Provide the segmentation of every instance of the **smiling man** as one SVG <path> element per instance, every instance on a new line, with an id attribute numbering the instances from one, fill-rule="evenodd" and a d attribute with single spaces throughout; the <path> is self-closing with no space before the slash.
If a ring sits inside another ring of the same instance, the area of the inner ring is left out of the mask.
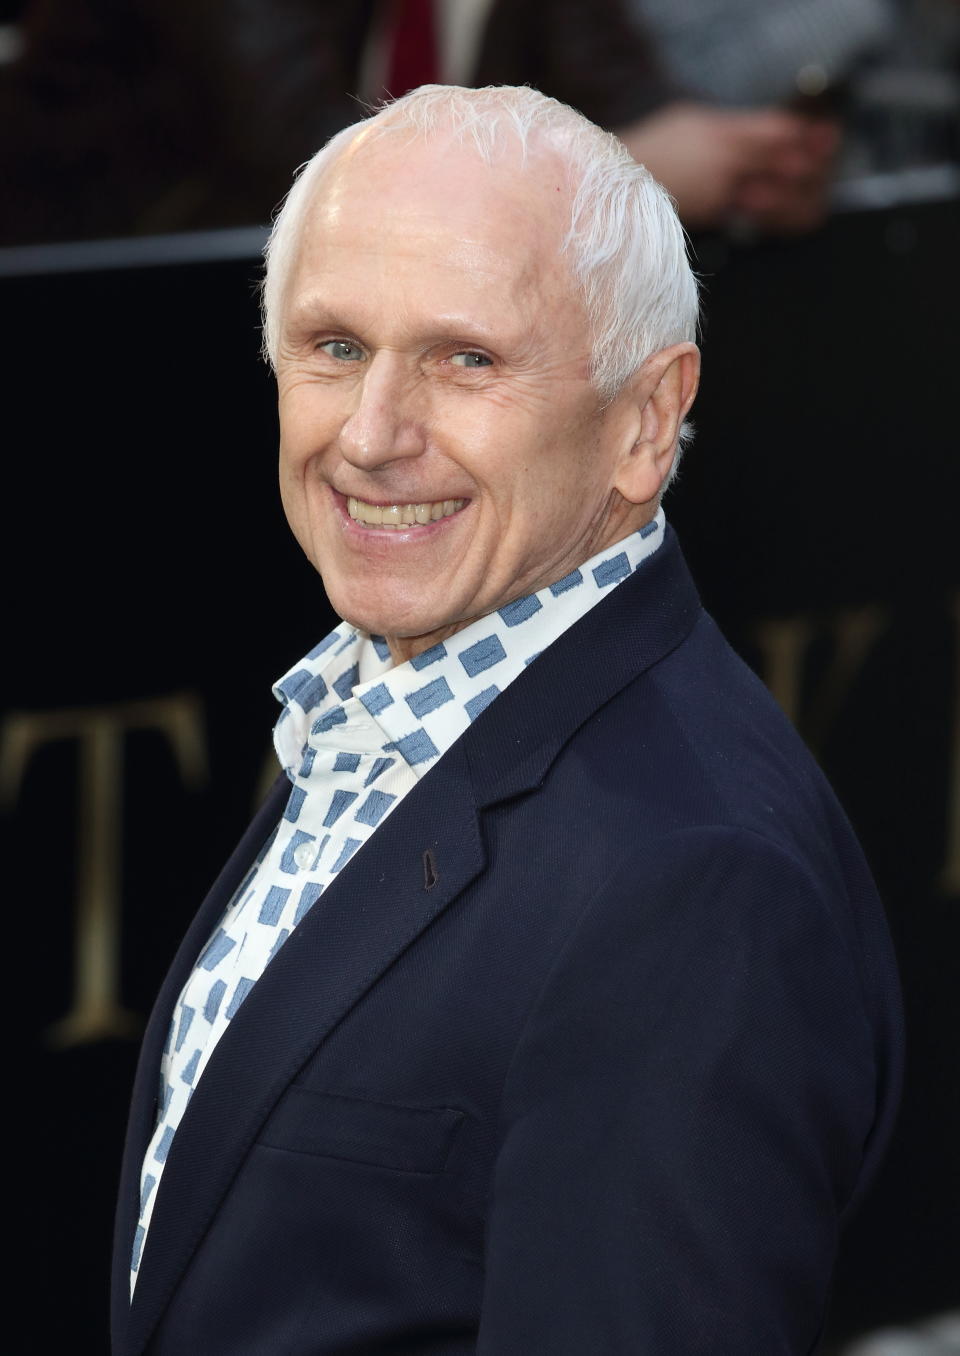
<path id="1" fill-rule="evenodd" d="M 674 457 L 678 425 L 696 391 L 695 286 L 685 266 L 671 281 L 677 293 L 666 337 L 680 341 L 658 349 L 614 400 L 603 402 L 595 385 L 593 340 L 584 300 L 571 290 L 569 175 L 559 152 L 532 154 L 524 167 L 519 144 L 488 165 L 450 141 L 407 145 L 397 174 L 396 136 L 381 138 L 373 122 L 320 178 L 315 209 L 303 225 L 296 262 L 283 284 L 276 358 L 282 427 L 282 491 L 289 521 L 340 616 L 387 639 L 394 661 L 405 661 L 504 605 L 556 582 L 601 550 L 628 537 L 655 518 L 659 490 Z M 651 186 L 649 196 L 666 218 L 671 210 Z"/>
<path id="2" fill-rule="evenodd" d="M 901 1065 L 897 984 L 881 909 L 853 835 L 820 774 L 775 705 L 705 616 L 660 506 L 697 386 L 696 289 L 670 199 L 613 138 L 534 90 L 424 87 L 339 135 L 304 168 L 273 228 L 264 293 L 266 349 L 278 373 L 283 506 L 342 623 L 277 683 L 279 781 L 197 916 L 166 981 L 145 1039 L 128 1135 L 117 1227 L 113 1323 L 116 1353 L 480 1353 L 484 1356 L 582 1356 L 586 1353 L 804 1353 L 820 1330 L 841 1221 L 870 1178 L 889 1132 Z"/>

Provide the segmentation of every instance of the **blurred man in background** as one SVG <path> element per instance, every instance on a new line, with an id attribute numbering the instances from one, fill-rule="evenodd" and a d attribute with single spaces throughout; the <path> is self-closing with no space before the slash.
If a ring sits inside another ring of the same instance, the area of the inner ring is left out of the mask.
<path id="1" fill-rule="evenodd" d="M 630 150 L 673 193 L 685 224 L 699 228 L 745 217 L 759 229 L 802 230 L 819 222 L 837 134 L 832 122 L 773 107 L 735 111 L 713 107 L 663 70 L 655 44 L 616 0 L 372 0 L 346 5 L 314 0 L 234 0 L 207 6 L 140 1 L 117 8 L 100 0 L 35 0 L 23 13 L 20 55 L 0 71 L 0 159 L 7 191 L 2 243 L 156 232 L 260 222 L 285 191 L 288 166 L 305 161 L 325 138 L 355 119 L 358 100 L 373 104 L 431 80 L 472 85 L 530 83 L 622 136 Z"/>

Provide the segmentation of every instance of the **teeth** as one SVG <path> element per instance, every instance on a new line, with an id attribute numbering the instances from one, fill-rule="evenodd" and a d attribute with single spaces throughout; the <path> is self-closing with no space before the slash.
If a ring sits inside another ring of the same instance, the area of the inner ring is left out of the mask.
<path id="1" fill-rule="evenodd" d="M 395 528 L 428 523 L 452 515 L 464 506 L 466 499 L 454 499 L 423 503 L 385 506 L 373 505 L 354 497 L 348 497 L 347 502 L 348 513 L 353 520 L 365 526 L 375 526 Z"/>

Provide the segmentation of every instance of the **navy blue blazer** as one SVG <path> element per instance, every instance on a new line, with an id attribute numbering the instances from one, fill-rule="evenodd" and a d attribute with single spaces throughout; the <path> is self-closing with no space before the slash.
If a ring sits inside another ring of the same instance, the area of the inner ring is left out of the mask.
<path id="1" fill-rule="evenodd" d="M 383 1352 L 442 1356 L 592 1356 L 603 1353 L 763 1356 L 810 1352 L 820 1331 L 841 1222 L 872 1173 L 889 1133 L 899 1087 L 902 1046 L 897 978 L 882 910 L 856 840 L 823 777 L 767 691 L 731 650 L 702 609 L 672 533 L 659 552 L 544 652 L 475 722 L 360 849 L 271 962 L 217 1046 L 178 1130 L 162 1177 L 132 1307 L 128 1303 L 128 1270 L 142 1157 L 153 1126 L 159 1060 L 174 1003 L 198 953 L 283 808 L 289 785 L 281 779 L 220 876 L 179 950 L 149 1023 L 133 1096 L 116 1229 L 113 1327 L 115 1356 L 296 1356 Z"/>

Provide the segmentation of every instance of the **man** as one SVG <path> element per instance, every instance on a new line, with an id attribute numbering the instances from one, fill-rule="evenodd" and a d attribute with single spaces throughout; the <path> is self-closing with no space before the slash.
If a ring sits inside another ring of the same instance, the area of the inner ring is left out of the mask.
<path id="1" fill-rule="evenodd" d="M 840 1220 L 871 1174 L 889 1131 L 900 1070 L 897 986 L 881 909 L 849 826 L 782 714 L 705 617 L 659 505 L 697 384 L 696 290 L 670 200 L 613 138 L 532 89 L 423 88 L 335 138 L 303 171 L 273 229 L 264 294 L 266 342 L 280 385 L 282 495 L 289 521 L 344 623 L 280 680 L 276 749 L 285 773 L 217 882 L 178 954 L 150 1022 L 134 1094 L 118 1217 L 113 1297 L 116 1353 L 375 1353 L 809 1352 L 820 1331 Z"/>

